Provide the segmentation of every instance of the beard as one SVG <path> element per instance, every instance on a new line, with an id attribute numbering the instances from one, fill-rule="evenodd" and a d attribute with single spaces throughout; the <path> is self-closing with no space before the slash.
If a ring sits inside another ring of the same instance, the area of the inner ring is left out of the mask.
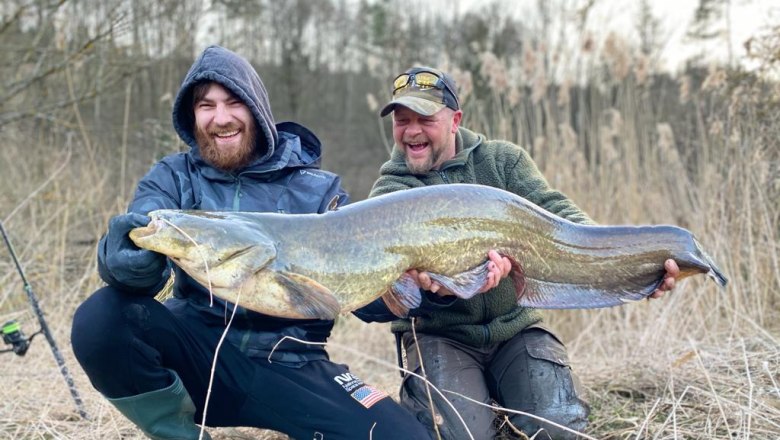
<path id="1" fill-rule="evenodd" d="M 444 162 L 452 159 L 456 156 L 455 133 L 449 131 L 435 143 L 430 137 L 418 138 L 409 138 L 403 143 L 408 145 L 422 141 L 426 141 L 429 145 L 429 153 L 426 157 L 422 158 L 411 159 L 406 148 L 402 151 L 407 167 L 412 174 L 418 175 L 422 175 L 434 170 L 438 170 Z"/>
<path id="2" fill-rule="evenodd" d="M 412 174 L 419 175 L 425 174 L 432 170 L 434 162 L 433 154 L 422 161 L 412 162 L 407 155 L 405 158 L 405 160 L 407 167 Z"/>
<path id="3" fill-rule="evenodd" d="M 241 131 L 242 135 L 239 141 L 237 148 L 223 149 L 218 146 L 214 139 L 217 133 L 223 133 L 241 129 L 240 125 L 233 123 L 222 126 L 216 126 L 203 130 L 196 126 L 195 131 L 195 138 L 200 150 L 201 157 L 207 162 L 216 168 L 228 172 L 232 172 L 250 165 L 259 155 L 255 147 L 256 133 L 254 124 L 248 125 Z"/>
<path id="4" fill-rule="evenodd" d="M 439 163 L 444 152 L 443 149 L 432 146 L 430 147 L 430 154 L 426 157 L 422 159 L 416 159 L 413 161 L 404 149 L 403 153 L 406 165 L 410 172 L 415 175 L 420 175 L 425 174 L 433 170 L 435 165 Z"/>

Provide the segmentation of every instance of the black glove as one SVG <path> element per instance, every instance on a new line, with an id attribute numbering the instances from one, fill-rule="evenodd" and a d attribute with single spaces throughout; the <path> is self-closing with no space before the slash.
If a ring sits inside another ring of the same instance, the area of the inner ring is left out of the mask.
<path id="1" fill-rule="evenodd" d="M 148 216 L 135 213 L 129 213 L 115 216 L 110 220 L 108 232 L 100 241 L 98 253 L 98 271 L 105 282 L 120 289 L 142 294 L 153 294 L 162 287 L 163 282 L 167 279 L 167 258 L 162 254 L 137 247 L 128 236 L 129 232 L 136 227 L 146 226 L 151 220 Z"/>

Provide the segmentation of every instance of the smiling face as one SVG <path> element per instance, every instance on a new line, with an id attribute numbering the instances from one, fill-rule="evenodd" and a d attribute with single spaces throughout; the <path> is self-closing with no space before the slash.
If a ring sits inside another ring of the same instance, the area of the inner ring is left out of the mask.
<path id="1" fill-rule="evenodd" d="M 255 122 L 251 112 L 245 103 L 219 84 L 215 83 L 208 83 L 204 93 L 195 93 L 194 107 L 195 129 L 195 135 L 202 157 L 213 166 L 225 171 L 234 171 L 250 164 L 257 156 L 255 145 L 256 133 Z"/>
<path id="2" fill-rule="evenodd" d="M 455 137 L 462 115 L 462 111 L 445 108 L 430 116 L 421 115 L 404 106 L 396 105 L 393 111 L 393 135 L 396 145 L 404 154 L 407 166 L 413 174 L 423 174 L 438 169 L 446 161 L 453 158 L 456 152 L 455 145 Z"/>

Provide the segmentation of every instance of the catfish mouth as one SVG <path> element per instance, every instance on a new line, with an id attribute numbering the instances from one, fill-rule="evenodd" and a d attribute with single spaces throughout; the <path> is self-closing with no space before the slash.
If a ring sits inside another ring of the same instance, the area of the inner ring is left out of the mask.
<path id="1" fill-rule="evenodd" d="M 252 251 L 254 247 L 253 245 L 249 245 L 231 252 L 226 255 L 218 260 L 219 264 L 223 264 L 229 261 L 234 259 L 243 257 L 243 256 L 248 254 Z"/>
<path id="2" fill-rule="evenodd" d="M 153 218 L 148 224 L 147 226 L 140 227 L 132 229 L 129 234 L 131 239 L 138 244 L 137 241 L 142 240 L 151 236 L 155 234 L 164 227 L 164 223 L 161 219 Z"/>

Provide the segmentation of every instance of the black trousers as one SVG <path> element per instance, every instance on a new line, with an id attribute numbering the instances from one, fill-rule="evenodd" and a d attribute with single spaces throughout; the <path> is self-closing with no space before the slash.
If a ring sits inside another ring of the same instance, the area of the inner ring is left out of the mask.
<path id="1" fill-rule="evenodd" d="M 579 394 L 564 346 L 551 333 L 540 327 L 533 327 L 525 330 L 506 342 L 483 348 L 475 348 L 441 336 L 418 333 L 416 343 L 411 333 L 405 333 L 402 339 L 409 370 L 423 376 L 419 351 L 428 381 L 441 391 L 454 409 L 434 391 L 429 390 L 439 420 L 438 429 L 443 440 L 454 440 L 469 438 L 464 423 L 474 439 L 492 439 L 496 434 L 496 415 L 493 410 L 470 401 L 458 395 L 463 395 L 487 405 L 497 402 L 502 407 L 532 414 L 580 432 L 587 426 L 589 407 Z M 433 419 L 425 382 L 408 374 L 403 381 L 401 389 L 401 403 L 433 432 Z M 576 439 L 576 435 L 530 417 L 510 414 L 510 421 L 527 435 L 539 439 Z"/>
<path id="2" fill-rule="evenodd" d="M 265 358 L 250 358 L 228 342 L 223 342 L 218 354 L 213 383 L 208 401 L 206 426 L 251 426 L 279 431 L 297 439 L 430 439 L 428 432 L 414 417 L 381 391 L 374 389 L 350 373 L 348 367 L 325 360 L 314 360 L 296 368 L 269 361 Z M 167 387 L 171 381 L 167 368 L 177 371 L 197 408 L 194 423 L 201 422 L 206 401 L 215 349 L 225 328 L 208 326 L 198 319 L 183 319 L 184 313 L 176 308 L 169 308 L 152 298 L 130 295 L 106 286 L 90 297 L 76 310 L 71 336 L 74 353 L 95 388 L 107 397 L 114 398 L 130 396 Z"/>

